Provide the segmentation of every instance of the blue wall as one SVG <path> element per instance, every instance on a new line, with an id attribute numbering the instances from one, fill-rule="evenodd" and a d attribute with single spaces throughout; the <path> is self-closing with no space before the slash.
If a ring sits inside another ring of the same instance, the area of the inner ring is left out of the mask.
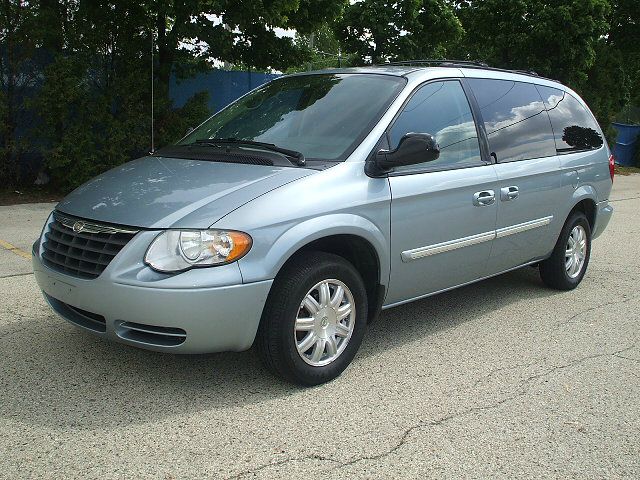
<path id="1" fill-rule="evenodd" d="M 172 76 L 169 89 L 171 99 L 176 109 L 181 107 L 195 94 L 204 91 L 209 91 L 209 109 L 211 113 L 216 112 L 247 92 L 256 87 L 279 76 L 278 74 L 269 74 L 260 72 L 242 71 L 229 71 L 216 69 L 208 72 L 203 72 L 192 78 L 179 80 Z"/>

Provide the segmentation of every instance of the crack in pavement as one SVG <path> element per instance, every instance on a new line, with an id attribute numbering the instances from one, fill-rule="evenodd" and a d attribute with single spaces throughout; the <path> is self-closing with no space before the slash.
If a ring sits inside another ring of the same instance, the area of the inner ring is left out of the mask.
<path id="1" fill-rule="evenodd" d="M 438 426 L 455 419 L 477 412 L 495 409 L 509 402 L 526 395 L 529 391 L 528 385 L 537 380 L 553 374 L 558 371 L 573 367 L 587 361 L 604 357 L 618 357 L 622 354 L 635 348 L 636 342 L 628 347 L 612 352 L 588 355 L 571 361 L 565 364 L 553 366 L 540 373 L 531 375 L 520 382 L 515 392 L 495 402 L 485 405 L 474 406 L 461 411 L 447 415 L 436 420 L 423 420 L 405 429 L 400 436 L 397 442 L 390 448 L 377 454 L 359 456 L 345 462 L 332 458 L 314 454 L 305 456 L 283 459 L 279 461 L 261 465 L 249 470 L 244 471 L 227 478 L 236 479 L 259 472 L 273 466 L 280 466 L 290 462 L 310 460 L 314 459 L 329 462 L 336 464 L 335 470 L 341 469 L 365 461 L 379 460 L 393 454 L 407 444 L 412 433 L 421 428 Z M 483 380 L 499 371 L 510 369 L 508 367 L 502 367 L 488 374 Z M 476 381 L 469 389 L 472 389 L 480 382 Z M 510 368 L 519 368 L 524 365 L 515 365 Z"/>
<path id="2" fill-rule="evenodd" d="M 574 320 L 580 316 L 593 311 L 597 310 L 601 308 L 618 304 L 623 304 L 636 299 L 640 298 L 637 294 L 632 296 L 623 298 L 618 300 L 607 302 L 594 306 L 588 308 L 578 312 L 567 319 L 557 324 L 554 328 L 555 330 L 573 323 Z"/>
<path id="3" fill-rule="evenodd" d="M 333 463 L 342 463 L 337 460 L 319 455 L 315 454 L 300 457 L 296 457 L 286 458 L 272 463 L 264 464 L 252 469 L 244 471 L 228 477 L 225 477 L 225 480 L 238 479 L 248 475 L 254 475 L 259 472 L 270 467 L 282 465 L 287 463 L 299 461 L 314 460 L 327 461 Z"/>
<path id="4" fill-rule="evenodd" d="M 616 202 L 620 202 L 630 200 L 640 199 L 640 195 L 639 197 L 630 197 L 618 199 L 609 200 L 610 203 Z"/>
<path id="5" fill-rule="evenodd" d="M 519 364 L 502 367 L 497 368 L 492 370 L 487 374 L 477 379 L 471 387 L 463 387 L 462 390 L 474 389 L 476 387 L 481 383 L 487 380 L 497 373 L 508 370 L 513 370 L 519 368 L 524 368 L 533 366 L 539 364 L 539 360 L 525 364 Z M 460 389 L 456 389 L 459 391 Z"/>
<path id="6" fill-rule="evenodd" d="M 527 385 L 534 381 L 552 374 L 560 370 L 572 367 L 589 360 L 609 356 L 617 356 L 630 350 L 636 347 L 635 343 L 630 346 L 612 353 L 607 353 L 595 354 L 582 357 L 562 365 L 552 367 L 542 373 L 531 375 L 521 382 L 515 394 L 503 398 L 496 402 L 491 404 L 472 407 L 457 413 L 451 414 L 434 421 L 424 421 L 410 427 L 403 432 L 399 442 L 390 449 L 383 453 L 372 456 L 368 456 L 358 457 L 348 462 L 342 464 L 339 468 L 355 464 L 361 461 L 372 460 L 383 458 L 392 454 L 407 443 L 410 433 L 422 427 L 428 427 L 441 425 L 451 420 L 476 412 L 489 410 L 497 408 L 528 393 Z"/>
<path id="7" fill-rule="evenodd" d="M 15 277 L 31 275 L 33 275 L 33 272 L 28 272 L 24 273 L 10 274 L 8 275 L 0 276 L 0 279 L 10 278 Z"/>
<path id="8" fill-rule="evenodd" d="M 635 362 L 640 363 L 640 360 L 635 358 L 628 357 L 620 355 L 612 355 L 617 358 L 618 358 Z"/>

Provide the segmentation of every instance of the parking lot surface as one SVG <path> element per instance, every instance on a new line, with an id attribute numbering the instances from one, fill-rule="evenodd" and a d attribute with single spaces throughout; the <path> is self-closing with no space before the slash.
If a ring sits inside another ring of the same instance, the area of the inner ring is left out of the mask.
<path id="1" fill-rule="evenodd" d="M 390 310 L 370 327 L 354 363 L 337 381 L 305 390 L 285 383 L 265 372 L 252 351 L 198 356 L 171 356 L 104 342 L 58 319 L 45 304 L 32 275 L 28 253 L 54 203 L 0 207 L 0 478 L 327 478 L 491 478 L 510 477 L 597 478 L 640 478 L 640 175 L 616 177 L 612 197 L 615 214 L 606 232 L 594 242 L 589 270 L 581 286 L 573 292 L 557 292 L 543 287 L 535 269 L 528 267 L 487 281 Z"/>

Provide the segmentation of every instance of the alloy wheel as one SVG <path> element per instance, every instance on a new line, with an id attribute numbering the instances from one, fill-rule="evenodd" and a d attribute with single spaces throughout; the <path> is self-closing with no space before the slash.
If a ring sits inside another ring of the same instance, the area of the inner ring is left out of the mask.
<path id="1" fill-rule="evenodd" d="M 573 279 L 579 276 L 583 269 L 585 262 L 587 251 L 587 236 L 584 227 L 581 225 L 576 225 L 572 230 L 569 236 L 565 250 L 565 268 L 568 276 Z"/>
<path id="2" fill-rule="evenodd" d="M 308 291 L 299 308 L 294 327 L 294 334 L 297 351 L 304 362 L 312 366 L 325 366 L 337 359 L 345 349 L 353 333 L 356 318 L 354 297 L 345 283 L 335 279 L 327 279 L 318 283 Z"/>

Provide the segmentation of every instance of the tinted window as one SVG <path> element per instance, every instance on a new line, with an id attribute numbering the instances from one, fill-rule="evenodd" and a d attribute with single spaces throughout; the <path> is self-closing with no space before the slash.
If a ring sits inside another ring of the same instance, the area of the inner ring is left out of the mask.
<path id="1" fill-rule="evenodd" d="M 545 107 L 539 94 L 534 85 L 526 83 L 502 80 L 484 79 L 468 79 L 479 105 L 489 140 L 490 151 L 496 155 L 498 162 L 524 160 L 555 155 L 555 144 L 548 116 L 545 112 Z"/>
<path id="2" fill-rule="evenodd" d="M 214 138 L 234 138 L 272 143 L 284 148 L 300 151 L 308 158 L 335 160 L 344 159 L 370 130 L 406 83 L 404 79 L 385 75 L 365 74 L 323 74 L 286 77 L 273 81 L 233 103 L 210 118 L 180 142 L 181 146 L 198 140 Z"/>
<path id="3" fill-rule="evenodd" d="M 395 149 L 403 135 L 407 133 L 428 133 L 434 136 L 440 147 L 441 152 L 438 159 L 427 163 L 429 167 L 445 168 L 479 164 L 481 160 L 476 128 L 468 101 L 460 83 L 456 81 L 433 82 L 419 88 L 406 105 L 389 132 L 391 149 Z M 408 167 L 401 167 L 400 170 L 410 170 L 424 168 L 425 163 Z"/>
<path id="4" fill-rule="evenodd" d="M 595 120 L 579 101 L 569 94 L 561 90 L 549 87 L 537 86 L 547 108 L 552 125 L 558 153 L 564 153 L 581 150 L 596 149 L 603 145 L 603 140 Z"/>

